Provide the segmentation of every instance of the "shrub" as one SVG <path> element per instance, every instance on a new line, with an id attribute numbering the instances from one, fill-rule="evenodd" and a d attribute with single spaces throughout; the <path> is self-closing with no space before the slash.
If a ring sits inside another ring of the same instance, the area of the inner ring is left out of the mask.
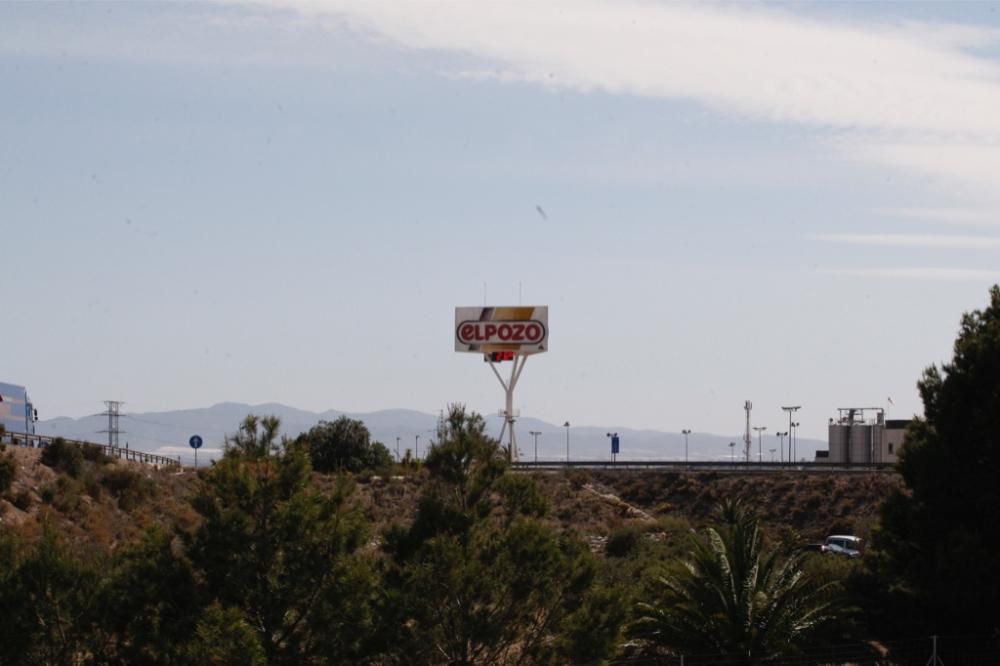
<path id="1" fill-rule="evenodd" d="M 608 557 L 619 558 L 628 557 L 636 553 L 642 544 L 643 534 L 639 529 L 633 526 L 628 526 L 617 530 L 610 535 L 606 544 L 605 552 Z"/>
<path id="2" fill-rule="evenodd" d="M 104 447 L 96 444 L 85 444 L 80 447 L 84 459 L 99 464 L 103 464 L 108 462 L 112 459 L 104 453 Z"/>
<path id="3" fill-rule="evenodd" d="M 26 511 L 31 507 L 32 503 L 31 495 L 27 490 L 22 490 L 15 495 L 12 501 L 13 505 L 20 510 Z"/>
<path id="4" fill-rule="evenodd" d="M 575 470 L 571 469 L 566 472 L 566 477 L 572 489 L 576 491 L 580 490 L 585 485 L 591 482 L 591 478 L 590 473 L 584 470 Z"/>
<path id="5" fill-rule="evenodd" d="M 54 469 L 65 473 L 74 478 L 79 477 L 83 470 L 84 458 L 80 447 L 61 438 L 56 438 L 51 444 L 42 451 L 41 458 L 42 463 Z"/>
<path id="6" fill-rule="evenodd" d="M 125 467 L 115 467 L 105 473 L 101 480 L 102 485 L 107 489 L 109 493 L 117 499 L 119 506 L 122 510 L 129 511 L 136 507 L 141 501 L 151 496 L 155 489 L 153 482 L 140 474 Z"/>
<path id="7" fill-rule="evenodd" d="M 14 460 L 11 456 L 5 456 L 0 459 L 0 494 L 5 493 L 10 490 L 16 475 L 16 464 Z"/>
<path id="8" fill-rule="evenodd" d="M 80 505 L 82 487 L 80 483 L 70 478 L 65 477 L 61 477 L 57 480 L 56 487 L 56 492 L 52 505 L 64 513 L 69 513 L 75 511 Z"/>

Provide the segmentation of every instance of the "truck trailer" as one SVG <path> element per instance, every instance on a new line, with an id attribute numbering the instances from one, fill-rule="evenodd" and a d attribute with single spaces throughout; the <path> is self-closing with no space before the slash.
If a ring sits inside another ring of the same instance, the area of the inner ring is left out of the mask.
<path id="1" fill-rule="evenodd" d="M 0 422 L 7 434 L 35 434 L 35 423 L 37 419 L 37 412 L 30 400 L 25 387 L 6 383 L 0 382 Z"/>

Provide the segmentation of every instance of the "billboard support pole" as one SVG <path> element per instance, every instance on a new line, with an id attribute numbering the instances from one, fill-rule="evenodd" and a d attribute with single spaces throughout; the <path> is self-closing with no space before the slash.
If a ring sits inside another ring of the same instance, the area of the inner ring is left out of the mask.
<path id="1" fill-rule="evenodd" d="M 512 365 L 510 379 L 506 382 L 497 369 L 494 362 L 490 360 L 490 366 L 505 392 L 505 399 L 504 422 L 500 435 L 500 441 L 503 442 L 506 433 L 508 444 L 508 460 L 515 463 L 518 459 L 516 438 L 514 427 L 513 393 L 522 372 L 527 359 L 527 355 L 516 354 Z"/>

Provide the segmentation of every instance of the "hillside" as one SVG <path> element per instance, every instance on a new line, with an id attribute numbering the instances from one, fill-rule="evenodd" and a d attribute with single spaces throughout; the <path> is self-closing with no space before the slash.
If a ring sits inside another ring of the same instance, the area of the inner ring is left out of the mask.
<path id="1" fill-rule="evenodd" d="M 633 524 L 653 534 L 669 526 L 699 524 L 707 519 L 715 503 L 726 497 L 741 497 L 757 510 L 767 531 L 783 541 L 815 540 L 834 532 L 849 532 L 868 538 L 881 499 L 901 484 L 897 475 L 888 473 L 866 475 L 802 474 L 750 475 L 645 471 L 576 471 L 531 474 L 551 508 L 548 521 L 561 529 L 573 531 L 597 545 L 616 531 Z M 16 461 L 16 477 L 10 490 L 0 500 L 0 525 L 32 531 L 44 523 L 57 526 L 62 534 L 75 542 L 91 544 L 101 551 L 111 550 L 137 533 L 152 526 L 190 528 L 198 519 L 188 503 L 198 484 L 198 473 L 189 467 L 179 471 L 161 470 L 122 461 L 87 461 L 77 479 L 42 464 L 39 450 L 7 447 L 5 452 Z M 391 478 L 356 476 L 357 496 L 375 533 L 395 523 L 411 521 L 426 477 L 420 472 Z M 329 485 L 331 477 L 314 474 L 315 483 Z"/>

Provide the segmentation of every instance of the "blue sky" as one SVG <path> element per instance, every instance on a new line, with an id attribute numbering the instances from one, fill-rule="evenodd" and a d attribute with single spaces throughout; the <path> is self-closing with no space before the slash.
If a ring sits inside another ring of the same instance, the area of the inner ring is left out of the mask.
<path id="1" fill-rule="evenodd" d="M 550 305 L 551 352 L 530 360 L 517 392 L 521 413 L 556 422 L 725 433 L 741 432 L 743 400 L 754 401 L 754 422 L 774 430 L 785 420 L 780 404 L 801 404 L 802 436 L 822 437 L 837 407 L 883 405 L 893 396 L 893 418 L 921 412 L 915 383 L 925 365 L 948 359 L 961 312 L 986 304 L 988 286 L 1000 280 L 1000 21 L 997 3 L 696 4 L 643 2 L 504 3 L 264 2 L 0 4 L 0 223 L 5 244 L 0 379 L 27 385 L 44 416 L 96 413 L 104 399 L 125 400 L 127 412 L 193 407 L 224 401 L 279 402 L 313 410 L 409 407 L 434 412 L 453 400 L 490 413 L 502 406 L 500 387 L 480 359 L 452 352 L 453 307 L 489 303 Z"/>

